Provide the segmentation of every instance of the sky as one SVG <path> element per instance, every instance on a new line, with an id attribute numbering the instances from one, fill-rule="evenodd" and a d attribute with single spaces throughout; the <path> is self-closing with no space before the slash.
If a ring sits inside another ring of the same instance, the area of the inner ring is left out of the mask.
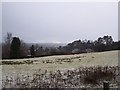
<path id="1" fill-rule="evenodd" d="M 116 2 L 6 2 L 2 3 L 2 30 L 3 40 L 7 32 L 12 32 L 13 36 L 17 36 L 25 42 L 32 43 L 67 43 L 71 42 L 75 40 L 86 40 L 84 39 L 91 40 L 95 40 L 99 37 L 103 37 L 105 35 L 111 35 L 115 41 L 118 40 L 118 3 Z"/>

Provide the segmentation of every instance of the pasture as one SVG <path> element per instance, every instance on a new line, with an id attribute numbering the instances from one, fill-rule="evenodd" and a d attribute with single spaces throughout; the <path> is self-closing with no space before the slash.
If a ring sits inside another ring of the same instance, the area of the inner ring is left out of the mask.
<path id="1" fill-rule="evenodd" d="M 5 83 L 7 78 L 10 78 L 14 79 L 18 77 L 19 75 L 19 78 L 22 78 L 22 76 L 27 76 L 32 77 L 35 73 L 35 75 L 39 72 L 41 76 L 41 73 L 44 73 L 44 74 L 47 78 L 49 77 L 50 79 L 50 73 L 52 73 L 52 74 L 57 72 L 56 76 L 57 75 L 59 75 L 61 73 L 65 74 L 69 70 L 73 71 L 73 76 L 75 76 L 75 74 L 79 76 L 78 73 L 76 74 L 77 71 L 81 71 L 80 72 L 88 70 L 87 71 L 87 72 L 89 71 L 89 73 L 87 73 L 88 74 L 91 73 L 94 77 L 94 74 L 92 74 L 95 70 L 104 69 L 102 72 L 99 73 L 97 73 L 102 75 L 103 74 L 106 67 L 107 67 L 108 72 L 111 72 L 106 74 L 111 75 L 110 77 L 114 78 L 114 81 L 113 79 L 109 79 L 113 84 L 117 84 L 115 79 L 116 79 L 117 74 L 116 70 L 118 69 L 118 52 L 120 51 L 109 51 L 107 52 L 88 53 L 80 54 L 69 55 L 51 56 L 35 58 L 20 59 L 10 60 L 4 60 L 0 62 L 0 65 L 2 65 L 2 74 L 3 84 Z M 67 85 L 69 86 L 70 84 L 63 85 L 63 83 L 60 85 L 65 86 L 64 87 Z M 63 74 L 61 78 L 65 77 L 64 76 Z M 85 72 L 85 75 L 86 77 L 86 73 Z M 46 76 L 47 75 L 48 75 L 48 77 Z M 75 79 L 70 79 L 73 80 Z M 79 86 L 81 85 L 80 83 Z M 46 75 L 45 73 L 47 73 Z M 33 80 L 32 78 L 31 80 Z M 92 81 L 94 81 L 93 79 Z M 86 83 L 88 83 L 89 81 Z M 70 86 L 72 87 L 74 86 Z M 81 68 L 83 69 L 80 69 Z M 116 71 L 113 71 L 114 70 Z M 112 77 L 113 76 L 115 77 Z M 30 81 L 30 78 L 29 79 Z"/>

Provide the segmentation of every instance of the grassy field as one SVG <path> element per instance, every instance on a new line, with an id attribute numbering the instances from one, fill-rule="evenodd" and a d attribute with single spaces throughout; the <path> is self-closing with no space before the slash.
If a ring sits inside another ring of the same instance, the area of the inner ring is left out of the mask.
<path id="1" fill-rule="evenodd" d="M 70 55 L 66 55 L 56 56 L 52 56 L 36 58 L 23 59 L 9 60 L 4 60 L 7 61 L 23 62 L 28 60 L 33 61 L 31 64 L 22 64 L 4 65 L 2 67 L 3 74 L 14 73 L 14 72 L 16 73 L 29 72 L 31 73 L 35 71 L 40 69 L 45 70 L 46 70 L 46 69 L 51 71 L 58 70 L 62 70 L 75 68 L 82 67 L 96 66 L 100 65 L 101 66 L 117 66 L 118 64 L 118 51 L 110 51 L 108 52 L 89 53 L 82 54 Z"/>
<path id="2" fill-rule="evenodd" d="M 22 75 L 31 75 L 35 73 L 40 70 L 43 71 L 45 70 L 52 71 L 60 70 L 64 72 L 64 71 L 68 70 L 72 70 L 76 69 L 80 67 L 94 67 L 99 66 L 103 67 L 108 66 L 118 66 L 118 51 L 109 51 L 107 52 L 88 53 L 82 54 L 70 55 L 66 55 L 54 56 L 50 56 L 37 58 L 21 59 L 9 60 L 5 60 L 2 62 L 0 62 L 0 63 L 2 66 L 2 73 L 3 81 L 6 77 L 7 76 L 9 77 L 19 75 L 21 74 Z"/>

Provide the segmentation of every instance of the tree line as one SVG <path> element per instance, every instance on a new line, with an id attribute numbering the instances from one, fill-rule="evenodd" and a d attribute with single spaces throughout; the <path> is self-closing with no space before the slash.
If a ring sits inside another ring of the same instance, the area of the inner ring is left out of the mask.
<path id="1" fill-rule="evenodd" d="M 5 38 L 4 42 L 2 42 L 2 59 L 14 59 L 23 58 L 36 57 L 52 55 L 62 55 L 77 54 L 84 53 L 95 52 L 99 52 L 115 50 L 120 50 L 120 41 L 113 41 L 113 40 L 112 36 L 107 36 L 109 35 L 101 37 L 100 37 L 96 40 L 95 41 L 87 40 L 77 40 L 71 43 L 69 43 L 65 46 L 60 46 L 56 48 L 56 47 L 51 48 L 47 47 L 43 47 L 37 44 L 30 45 L 26 43 L 18 37 L 14 37 L 13 38 L 12 33 L 7 33 L 6 37 Z"/>

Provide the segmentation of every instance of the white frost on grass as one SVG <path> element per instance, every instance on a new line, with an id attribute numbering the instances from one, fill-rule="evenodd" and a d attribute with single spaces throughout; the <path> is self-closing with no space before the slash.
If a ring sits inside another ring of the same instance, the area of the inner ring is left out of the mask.
<path id="1" fill-rule="evenodd" d="M 96 66 L 118 66 L 118 51 L 108 51 L 110 52 L 105 52 L 89 53 L 82 54 L 68 55 L 52 56 L 42 57 L 34 58 L 20 59 L 16 59 L 14 60 L 13 58 L 13 61 L 19 61 L 23 62 L 24 61 L 29 60 L 36 61 L 32 64 L 24 64 L 16 65 L 18 64 L 14 65 L 2 65 L 2 74 L 6 76 L 6 75 L 10 75 L 10 76 L 14 74 L 14 75 L 17 74 L 32 74 L 40 69 L 44 71 L 45 70 L 51 71 L 62 70 L 69 70 L 73 68 L 85 67 Z M 64 59 L 71 59 L 74 61 L 72 62 L 65 62 L 64 63 Z M 56 63 L 44 63 L 41 61 L 45 61 L 48 60 L 54 62 Z M 59 61 L 59 60 L 63 60 L 61 63 L 61 64 L 56 62 L 56 60 Z M 9 60 L 4 60 L 7 61 L 12 61 L 12 60 L 7 59 Z"/>

